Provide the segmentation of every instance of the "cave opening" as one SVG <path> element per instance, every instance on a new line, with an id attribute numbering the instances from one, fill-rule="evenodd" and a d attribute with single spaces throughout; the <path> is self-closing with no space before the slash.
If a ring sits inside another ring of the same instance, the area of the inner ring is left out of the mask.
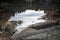
<path id="1" fill-rule="evenodd" d="M 51 36 L 53 38 L 53 34 L 55 35 L 56 34 L 58 36 L 57 34 L 60 34 L 59 31 L 60 33 L 59 29 L 58 31 L 56 30 L 60 28 L 60 26 L 57 27 L 57 23 L 58 24 L 60 25 L 60 0 L 0 0 L 0 35 L 1 33 L 0 37 L 1 35 L 7 38 L 7 36 L 10 37 L 15 33 L 18 33 L 20 36 L 19 37 L 24 39 L 28 38 L 28 39 L 31 38 L 36 38 L 34 37 L 29 34 L 31 33 L 31 34 L 36 36 L 35 33 L 38 33 L 40 35 L 38 36 L 37 34 L 38 39 L 39 37 L 43 40 L 42 38 L 45 38 L 47 34 L 45 33 L 41 33 L 44 31 L 50 33 L 48 35 L 49 38 L 47 40 L 52 38 L 50 38 Z M 25 35 L 29 35 L 31 36 L 32 37 L 26 37 L 24 38 L 24 36 L 22 36 L 23 34 Z M 22 31 L 22 29 L 25 29 L 26 27 L 26 31 L 24 30 L 22 34 L 21 32 L 21 34 L 18 32 Z M 40 22 L 43 22 L 45 23 L 42 23 L 40 26 Z M 58 37 L 57 37 L 57 40 L 60 38 Z M 43 30 L 40 31 L 41 28 Z M 18 36 L 17 34 L 15 37 L 15 39 L 17 35 Z M 42 36 L 42 37 L 39 36 L 43 35 Z M 55 39 L 51 39 L 53 40 L 55 40 Z M 50 36 L 51 33 L 52 35 Z M 1 39 L 3 40 L 2 37 Z M 19 38 L 16 39 L 18 40 Z M 31 30 L 32 28 L 32 32 Z M 38 28 L 39 30 L 37 30 Z M 25 33 L 27 34 L 25 34 L 23 33 Z M 56 27 L 58 28 L 55 28 Z M 49 29 L 49 32 L 48 31 Z"/>
<path id="2" fill-rule="evenodd" d="M 14 30 L 17 30 L 16 34 L 17 33 L 19 33 L 31 25 L 39 23 L 42 23 L 46 21 L 46 19 L 43 19 L 46 14 L 44 11 L 45 10 L 42 10 L 38 9 L 40 10 L 35 11 L 37 10 L 25 10 L 25 11 L 20 13 L 16 12 L 15 15 L 16 16 L 11 16 L 9 20 L 7 20 L 13 24 L 16 24 L 14 25 L 16 26 Z M 14 22 L 15 23 L 13 23 L 13 22 Z M 19 25 L 19 23 L 20 23 L 20 24 Z M 12 26 L 13 26 L 13 25 L 12 24 Z"/>

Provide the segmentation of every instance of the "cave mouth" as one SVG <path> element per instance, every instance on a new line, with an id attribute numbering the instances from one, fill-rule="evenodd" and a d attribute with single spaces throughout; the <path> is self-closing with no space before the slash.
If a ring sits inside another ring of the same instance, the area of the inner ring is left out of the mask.
<path id="1" fill-rule="evenodd" d="M 43 19 L 46 14 L 45 12 L 44 14 L 44 10 L 42 10 L 38 9 L 40 10 L 35 11 L 37 10 L 25 10 L 25 11 L 20 13 L 16 12 L 15 15 L 16 16 L 11 16 L 9 20 L 7 20 L 13 24 L 14 22 L 16 26 L 14 27 L 14 31 L 17 31 L 14 33 L 19 33 L 31 25 L 35 24 L 40 23 L 46 22 L 46 19 Z M 12 24 L 12 26 L 13 26 L 13 25 Z"/>

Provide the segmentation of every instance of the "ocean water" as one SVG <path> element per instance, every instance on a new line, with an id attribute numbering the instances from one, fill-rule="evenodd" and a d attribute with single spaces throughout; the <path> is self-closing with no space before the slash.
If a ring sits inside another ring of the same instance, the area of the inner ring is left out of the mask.
<path id="1" fill-rule="evenodd" d="M 45 22 L 46 20 L 42 19 L 42 17 L 47 14 L 44 13 L 44 10 L 38 10 L 38 11 L 35 11 L 35 10 L 25 10 L 24 12 L 18 13 L 18 12 L 15 13 L 15 16 L 10 18 L 8 21 L 19 21 L 19 20 L 22 20 L 23 22 L 23 23 L 17 26 L 16 27 L 14 30 L 17 30 L 17 32 L 16 33 L 19 33 L 25 29 L 30 26 L 29 26 L 37 23 Z M 40 18 L 40 19 L 39 18 Z M 39 19 L 39 20 L 38 20 Z"/>

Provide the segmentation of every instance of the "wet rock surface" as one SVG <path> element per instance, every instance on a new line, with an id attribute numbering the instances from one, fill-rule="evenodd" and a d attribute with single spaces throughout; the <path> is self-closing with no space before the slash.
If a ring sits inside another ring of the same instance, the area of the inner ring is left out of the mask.
<path id="1" fill-rule="evenodd" d="M 17 34 L 12 36 L 11 39 L 14 40 L 21 40 L 19 39 L 26 40 L 59 40 L 60 36 L 59 38 L 60 34 L 60 25 L 56 25 L 52 26 L 48 27 L 50 28 L 46 28 L 42 29 L 42 28 L 38 30 L 34 29 L 29 27 L 30 28 L 27 28 L 21 32 Z"/>

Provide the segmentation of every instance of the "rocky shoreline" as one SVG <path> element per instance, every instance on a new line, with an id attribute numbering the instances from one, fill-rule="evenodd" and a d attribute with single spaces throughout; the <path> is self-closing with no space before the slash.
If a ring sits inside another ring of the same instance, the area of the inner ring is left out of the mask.
<path id="1" fill-rule="evenodd" d="M 59 40 L 59 37 L 57 36 L 60 36 L 59 34 L 60 32 L 60 25 L 59 24 L 57 25 L 50 26 L 47 28 L 42 28 L 38 30 L 34 28 L 30 27 L 27 28 L 20 33 L 17 34 L 12 36 L 12 38 L 11 36 L 12 40 L 21 40 L 19 39 L 26 40 Z M 39 26 L 32 26 L 37 28 Z M 40 27 L 41 27 L 41 26 L 40 25 Z"/>

